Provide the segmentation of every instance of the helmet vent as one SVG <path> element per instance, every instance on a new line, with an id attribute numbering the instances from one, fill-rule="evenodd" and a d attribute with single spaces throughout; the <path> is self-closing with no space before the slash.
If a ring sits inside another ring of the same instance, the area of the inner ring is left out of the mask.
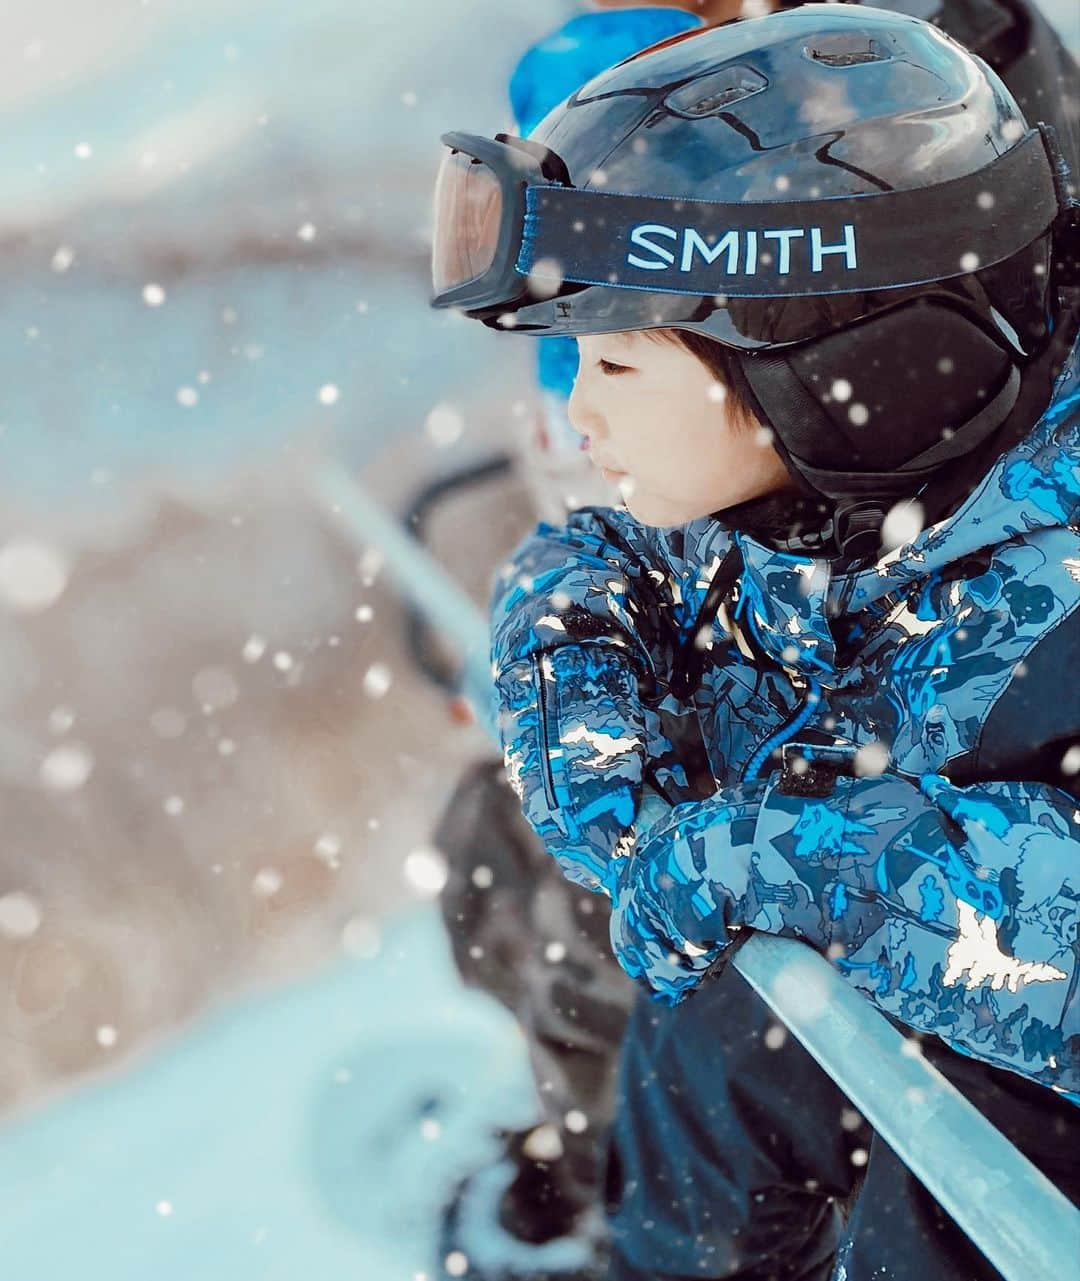
<path id="1" fill-rule="evenodd" d="M 736 65 L 696 78 L 669 94 L 665 101 L 668 110 L 684 118 L 695 119 L 715 114 L 765 89 L 768 85 L 767 79 L 752 67 Z"/>
<path id="2" fill-rule="evenodd" d="M 874 39 L 852 33 L 822 34 L 806 47 L 805 52 L 813 60 L 830 67 L 846 67 L 889 60 L 891 55 L 884 53 Z"/>

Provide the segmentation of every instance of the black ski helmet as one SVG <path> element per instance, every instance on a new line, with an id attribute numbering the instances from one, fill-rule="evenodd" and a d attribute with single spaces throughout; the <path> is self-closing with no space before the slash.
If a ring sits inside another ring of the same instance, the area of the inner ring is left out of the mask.
<path id="1" fill-rule="evenodd" d="M 694 330 L 736 350 L 740 389 L 775 435 L 778 451 L 803 487 L 832 498 L 908 496 L 944 463 L 969 453 L 996 431 L 1016 405 L 1025 366 L 1043 345 L 1052 322 L 1051 228 L 1068 204 L 1067 175 L 1050 137 L 1032 131 L 997 74 L 941 31 L 913 17 L 861 6 L 805 5 L 800 8 L 678 36 L 601 73 L 548 115 L 527 142 L 503 138 L 539 167 L 542 183 L 523 210 L 524 236 L 513 267 L 541 285 L 508 301 L 464 289 L 443 298 L 489 324 L 533 334 L 583 334 L 660 327 Z M 855 242 L 823 232 L 814 210 L 870 209 L 879 193 L 890 193 L 859 245 L 860 288 L 821 285 L 828 268 L 854 267 Z M 637 223 L 617 227 L 637 250 L 619 272 L 600 270 L 619 217 L 608 195 L 641 199 Z M 752 279 L 704 290 L 705 270 L 716 258 L 756 277 L 782 271 L 786 293 L 760 296 Z M 568 225 L 580 233 L 581 260 L 564 232 Z M 473 158 L 463 134 L 444 139 Z M 720 220 L 707 226 L 710 203 Z"/>

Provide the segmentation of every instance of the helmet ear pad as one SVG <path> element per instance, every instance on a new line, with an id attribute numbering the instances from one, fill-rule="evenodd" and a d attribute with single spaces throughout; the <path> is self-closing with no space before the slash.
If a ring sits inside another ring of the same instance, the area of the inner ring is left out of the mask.
<path id="1" fill-rule="evenodd" d="M 740 389 L 763 424 L 773 431 L 776 448 L 799 485 L 836 498 L 855 496 L 909 496 L 939 466 L 974 449 L 1002 423 L 1012 408 L 1019 390 L 1019 372 L 1003 338 L 998 342 L 947 300 L 923 297 L 797 346 L 739 354 Z"/>

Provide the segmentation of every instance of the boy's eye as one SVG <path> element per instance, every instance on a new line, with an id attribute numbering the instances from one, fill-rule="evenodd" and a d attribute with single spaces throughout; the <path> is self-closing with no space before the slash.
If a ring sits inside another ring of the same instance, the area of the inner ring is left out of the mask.
<path id="1" fill-rule="evenodd" d="M 631 367 L 619 364 L 603 358 L 598 361 L 598 365 L 604 375 L 617 375 L 629 371 Z"/>

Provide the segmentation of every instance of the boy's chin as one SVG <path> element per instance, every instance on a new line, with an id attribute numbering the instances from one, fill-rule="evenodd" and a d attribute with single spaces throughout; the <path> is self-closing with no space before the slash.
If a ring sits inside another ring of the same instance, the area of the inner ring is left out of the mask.
<path id="1" fill-rule="evenodd" d="M 690 504 L 680 503 L 645 493 L 637 493 L 624 488 L 621 492 L 622 500 L 630 514 L 642 524 L 660 528 L 682 525 L 702 516 L 709 515 L 713 508 L 705 508 L 699 509 Z"/>

